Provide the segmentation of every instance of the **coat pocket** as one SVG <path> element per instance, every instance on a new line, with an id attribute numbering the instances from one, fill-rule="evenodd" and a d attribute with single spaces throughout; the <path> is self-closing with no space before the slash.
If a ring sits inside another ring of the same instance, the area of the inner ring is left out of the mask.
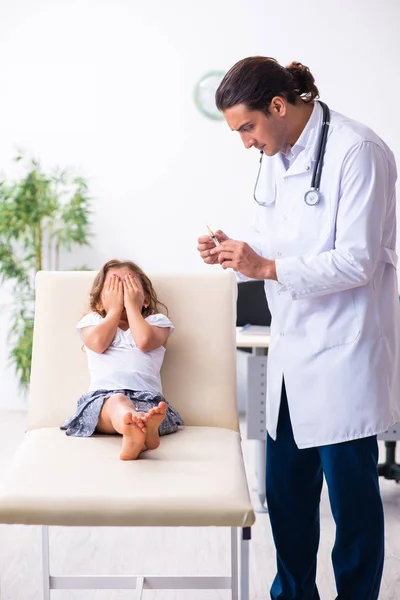
<path id="1" fill-rule="evenodd" d="M 334 226 L 334 199 L 321 193 L 320 194 L 320 201 L 314 206 L 309 206 L 305 203 L 303 195 L 299 200 L 299 219 L 300 229 L 299 234 L 305 238 L 317 240 L 323 240 L 327 238 Z"/>
<path id="2" fill-rule="evenodd" d="M 308 342 L 314 349 L 317 352 L 330 348 L 354 342 L 359 336 L 361 332 L 361 325 L 356 311 L 353 291 L 351 289 L 308 300 L 301 300 L 303 312 L 304 326 Z"/>

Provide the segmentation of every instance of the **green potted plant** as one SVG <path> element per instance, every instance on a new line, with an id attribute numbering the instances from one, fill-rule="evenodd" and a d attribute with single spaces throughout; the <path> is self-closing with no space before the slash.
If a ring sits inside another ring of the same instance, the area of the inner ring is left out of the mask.
<path id="1" fill-rule="evenodd" d="M 88 245 L 90 236 L 90 198 L 86 181 L 81 177 L 74 175 L 70 170 L 57 168 L 50 172 L 45 172 L 38 161 L 31 159 L 26 161 L 22 155 L 14 159 L 23 166 L 21 176 L 12 181 L 0 180 L 0 282 L 11 281 L 13 286 L 13 301 L 9 340 L 11 346 L 10 361 L 14 365 L 21 389 L 26 390 L 29 384 L 31 363 L 34 312 L 35 276 L 38 270 L 60 270 L 60 254 L 62 250 L 70 252 L 75 245 Z"/>

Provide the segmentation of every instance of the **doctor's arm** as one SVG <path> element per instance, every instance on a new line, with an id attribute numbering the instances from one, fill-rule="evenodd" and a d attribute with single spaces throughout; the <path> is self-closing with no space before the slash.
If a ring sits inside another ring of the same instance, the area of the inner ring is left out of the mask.
<path id="1" fill-rule="evenodd" d="M 341 189 L 336 222 L 336 231 L 335 248 L 317 255 L 308 254 L 303 256 L 282 258 L 275 261 L 277 279 L 291 294 L 293 299 L 312 298 L 346 290 L 367 284 L 370 280 L 380 259 L 383 233 L 387 211 L 387 203 L 393 192 L 394 184 L 389 173 L 389 165 L 380 147 L 372 142 L 362 142 L 351 149 L 342 167 Z"/>

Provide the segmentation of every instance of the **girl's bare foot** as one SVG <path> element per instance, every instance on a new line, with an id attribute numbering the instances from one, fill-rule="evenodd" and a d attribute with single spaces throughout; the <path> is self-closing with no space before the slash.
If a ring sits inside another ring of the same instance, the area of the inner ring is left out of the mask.
<path id="1" fill-rule="evenodd" d="M 147 428 L 143 418 L 133 415 L 130 411 L 123 416 L 123 422 L 122 433 L 123 437 L 122 448 L 120 456 L 120 460 L 135 460 L 139 455 L 143 449 L 147 432 Z"/>
<path id="2" fill-rule="evenodd" d="M 157 407 L 150 409 L 143 419 L 143 421 L 145 424 L 147 431 L 145 438 L 145 444 L 148 449 L 156 449 L 160 443 L 158 430 L 159 426 L 165 418 L 166 413 L 167 409 L 167 404 L 164 402 L 160 402 Z"/>

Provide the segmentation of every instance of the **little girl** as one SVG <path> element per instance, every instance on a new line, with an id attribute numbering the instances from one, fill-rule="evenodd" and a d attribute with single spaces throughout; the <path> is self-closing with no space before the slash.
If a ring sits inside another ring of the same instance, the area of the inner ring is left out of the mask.
<path id="1" fill-rule="evenodd" d="M 156 449 L 160 444 L 159 436 L 175 432 L 183 422 L 179 414 L 162 395 L 160 372 L 168 339 L 174 328 L 170 320 L 158 311 L 159 302 L 150 280 L 137 265 L 129 261 L 111 260 L 102 267 L 96 277 L 90 293 L 90 312 L 77 323 L 87 355 L 90 378 L 89 392 L 79 398 L 76 413 L 62 425 L 67 435 L 86 437 L 94 433 L 109 434 L 122 433 L 122 450 L 120 456 L 121 460 L 135 460 L 144 449 Z"/>

